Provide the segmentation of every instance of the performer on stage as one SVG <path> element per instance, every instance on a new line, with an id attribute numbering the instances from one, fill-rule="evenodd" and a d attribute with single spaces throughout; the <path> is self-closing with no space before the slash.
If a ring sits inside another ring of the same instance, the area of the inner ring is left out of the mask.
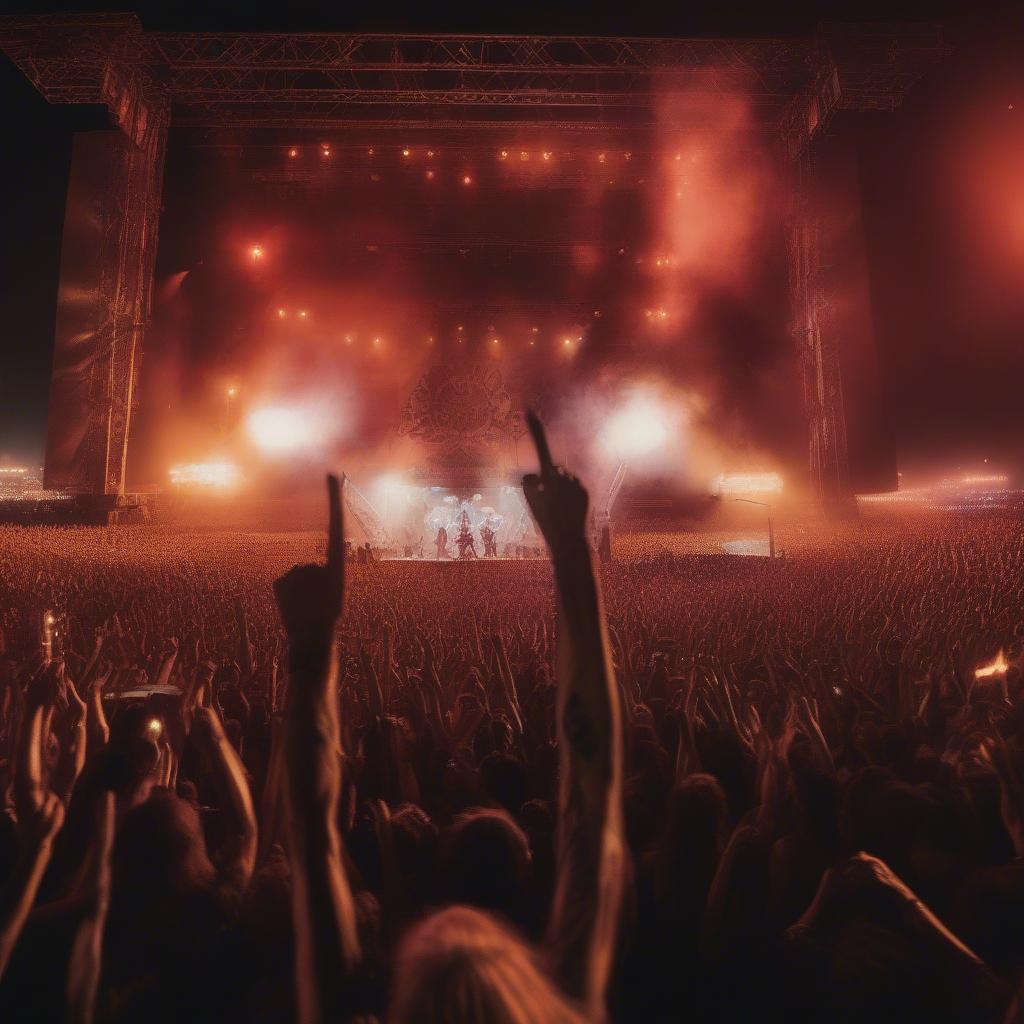
<path id="1" fill-rule="evenodd" d="M 475 542 L 470 527 L 468 513 L 463 510 L 460 522 L 460 529 L 456 539 L 456 543 L 459 549 L 459 559 L 477 559 L 478 555 L 475 548 Z"/>
<path id="2" fill-rule="evenodd" d="M 496 536 L 494 531 L 486 524 L 481 529 L 481 538 L 484 548 L 484 557 L 497 557 L 497 551 Z"/>
<path id="3" fill-rule="evenodd" d="M 446 529 L 443 526 L 438 529 L 436 540 L 437 547 L 436 556 L 437 561 L 447 557 L 447 551 L 448 537 Z"/>

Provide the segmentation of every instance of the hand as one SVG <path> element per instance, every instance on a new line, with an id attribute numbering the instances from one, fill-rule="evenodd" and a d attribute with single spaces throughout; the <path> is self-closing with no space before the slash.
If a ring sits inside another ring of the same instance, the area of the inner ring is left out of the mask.
<path id="1" fill-rule="evenodd" d="M 293 647 L 328 640 L 341 611 L 343 602 L 344 570 L 342 535 L 342 517 L 339 480 L 333 475 L 327 475 L 329 502 L 329 525 L 326 563 L 295 566 L 274 582 L 274 591 L 281 619 Z"/>
<path id="2" fill-rule="evenodd" d="M 533 515 L 554 557 L 585 543 L 585 527 L 589 496 L 580 481 L 553 463 L 542 424 L 533 411 L 527 411 L 526 418 L 537 452 L 540 465 L 540 474 L 527 474 L 523 479 L 524 493 Z"/>
<path id="3" fill-rule="evenodd" d="M 34 809 L 24 822 L 20 822 L 20 829 L 26 842 L 33 847 L 39 849 L 50 845 L 62 827 L 64 819 L 64 805 L 54 792 L 46 791 L 38 807 Z"/>

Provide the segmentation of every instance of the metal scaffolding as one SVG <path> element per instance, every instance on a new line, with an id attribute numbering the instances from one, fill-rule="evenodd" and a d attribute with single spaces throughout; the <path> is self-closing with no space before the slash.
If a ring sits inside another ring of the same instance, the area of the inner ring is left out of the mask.
<path id="1" fill-rule="evenodd" d="M 837 110 L 895 109 L 909 88 L 949 50 L 936 26 L 827 25 L 811 37 L 775 39 L 695 39 L 338 33 L 148 33 L 132 14 L 24 15 L 0 18 L 0 47 L 51 103 L 103 103 L 134 145 L 127 181 L 112 320 L 116 324 L 109 389 L 108 448 L 104 478 L 94 483 L 101 493 L 122 493 L 137 364 L 149 305 L 167 124 L 215 129 L 273 127 L 398 131 L 414 128 L 475 133 L 500 130 L 622 134 L 697 130 L 709 126 L 708 99 L 741 93 L 749 102 L 748 128 L 773 134 L 794 169 L 794 208 L 790 246 L 794 330 L 804 356 L 811 478 L 820 495 L 843 494 L 847 486 L 845 425 L 837 345 L 813 212 L 803 200 L 814 172 L 813 143 Z"/>

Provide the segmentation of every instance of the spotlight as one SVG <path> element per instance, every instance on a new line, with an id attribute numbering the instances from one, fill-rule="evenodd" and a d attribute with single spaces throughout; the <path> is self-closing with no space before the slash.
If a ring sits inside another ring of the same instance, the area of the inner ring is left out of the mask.
<path id="1" fill-rule="evenodd" d="M 264 248 L 260 245 L 253 245 L 250 249 L 250 254 L 253 261 L 258 262 L 264 256 Z"/>
<path id="2" fill-rule="evenodd" d="M 409 157 L 411 153 L 410 149 L 406 148 L 405 147 L 402 151 L 403 158 L 404 157 Z"/>
<path id="3" fill-rule="evenodd" d="M 464 175 L 462 179 L 463 185 L 468 186 L 472 184 L 472 178 L 468 175 Z"/>
<path id="4" fill-rule="evenodd" d="M 545 161 L 550 161 L 552 154 L 550 151 L 544 151 L 542 154 L 542 159 Z"/>
<path id="5" fill-rule="evenodd" d="M 247 431 L 253 443 L 267 455 L 286 455 L 312 446 L 322 436 L 323 428 L 315 416 L 305 409 L 276 406 L 253 410 L 246 419 Z"/>
<path id="6" fill-rule="evenodd" d="M 529 161 L 529 153 L 526 151 L 520 151 L 520 157 L 521 161 Z"/>
<path id="7" fill-rule="evenodd" d="M 300 319 L 308 319 L 308 311 L 304 310 L 299 310 L 298 315 Z"/>
<path id="8" fill-rule="evenodd" d="M 380 347 L 381 343 L 381 338 L 378 336 L 373 338 L 373 345 L 376 347 Z"/>
<path id="9" fill-rule="evenodd" d="M 505 160 L 507 159 L 509 154 L 507 150 L 502 150 L 499 154 L 500 159 Z"/>
<path id="10" fill-rule="evenodd" d="M 242 480 L 238 469 L 234 464 L 226 462 L 210 462 L 206 463 L 180 464 L 169 467 L 169 478 L 173 486 L 231 488 Z"/>
<path id="11" fill-rule="evenodd" d="M 298 155 L 298 148 L 293 147 L 288 150 L 288 156 L 291 158 L 296 158 Z"/>
<path id="12" fill-rule="evenodd" d="M 601 152 L 598 156 L 598 162 L 602 164 L 606 163 L 606 154 Z"/>
<path id="13" fill-rule="evenodd" d="M 322 155 L 323 157 L 328 158 L 331 156 L 331 150 L 330 146 L 325 144 L 321 147 Z"/>
<path id="14" fill-rule="evenodd" d="M 427 153 L 427 157 L 429 158 L 433 158 L 435 154 L 433 150 L 428 150 Z"/>
<path id="15" fill-rule="evenodd" d="M 435 176 L 434 172 L 431 170 L 427 170 L 425 173 L 425 178 L 428 180 L 433 180 Z"/>
<path id="16" fill-rule="evenodd" d="M 654 395 L 637 392 L 616 409 L 609 411 L 598 439 L 607 452 L 621 459 L 644 459 L 663 449 L 673 434 L 673 422 L 679 410 L 673 410 Z"/>
<path id="17" fill-rule="evenodd" d="M 227 395 L 230 399 L 236 397 L 238 390 L 237 386 L 232 385 L 227 388 Z"/>
<path id="18" fill-rule="evenodd" d="M 283 308 L 279 308 L 277 311 L 277 315 L 280 320 L 286 318 L 287 314 L 286 310 Z"/>
<path id="19" fill-rule="evenodd" d="M 375 149 L 371 147 L 371 148 L 368 149 L 368 155 L 372 157 L 375 153 Z"/>

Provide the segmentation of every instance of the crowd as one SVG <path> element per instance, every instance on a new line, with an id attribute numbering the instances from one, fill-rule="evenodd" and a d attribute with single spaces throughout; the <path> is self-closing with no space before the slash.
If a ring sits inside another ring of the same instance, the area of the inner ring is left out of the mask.
<path id="1" fill-rule="evenodd" d="M 522 1021 L 1014 1021 L 1024 959 L 1024 761 L 1020 658 L 1024 633 L 1024 536 L 1013 520 L 973 518 L 867 525 L 790 541 L 780 563 L 672 550 L 670 539 L 616 538 L 616 559 L 593 576 L 583 488 L 551 465 L 539 433 L 540 474 L 524 483 L 551 561 L 344 564 L 336 484 L 332 486 L 327 560 L 312 561 L 320 537 L 147 530 L 0 529 L 0 978 L 0 1021 Z M 987 674 L 975 671 L 1002 649 L 1006 659 Z"/>

